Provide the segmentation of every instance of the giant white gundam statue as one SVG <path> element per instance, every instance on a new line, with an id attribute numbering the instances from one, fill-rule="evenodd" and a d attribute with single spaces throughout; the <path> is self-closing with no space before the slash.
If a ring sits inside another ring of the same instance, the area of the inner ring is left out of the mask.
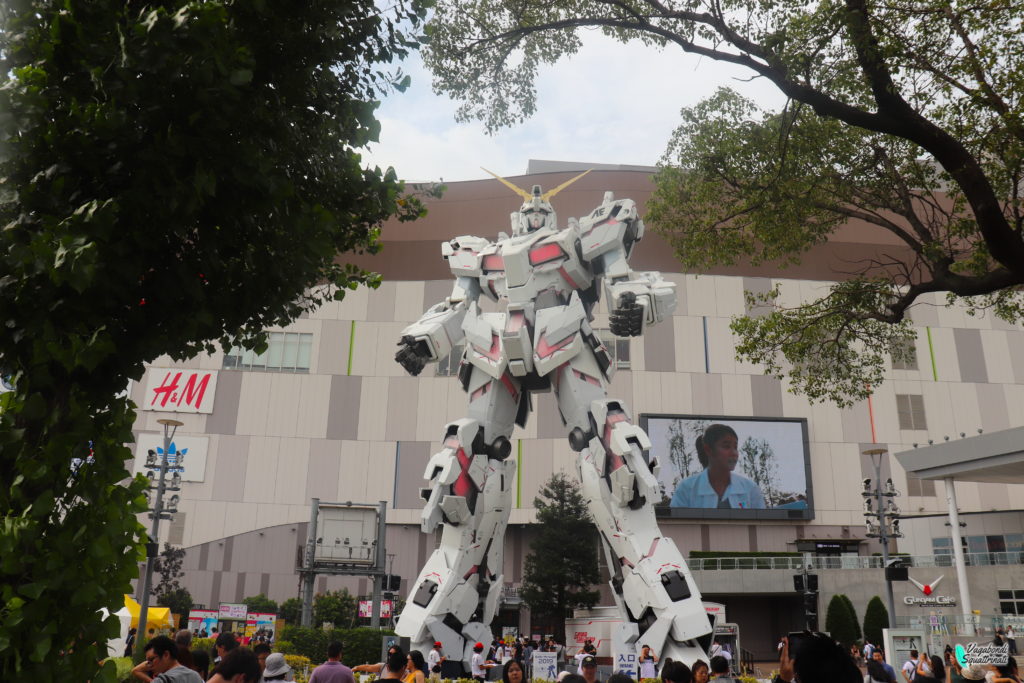
<path id="1" fill-rule="evenodd" d="M 624 402 L 607 398 L 606 387 L 615 369 L 609 354 L 591 326 L 602 282 L 610 312 L 610 329 L 615 336 L 633 336 L 671 316 L 676 304 L 675 286 L 655 272 L 632 272 L 626 260 L 645 231 L 634 202 L 605 193 L 602 205 L 560 230 L 549 199 L 583 174 L 544 194 L 536 184 L 529 193 L 494 175 L 526 200 L 511 216 L 512 237 L 502 233 L 495 242 L 475 236 L 460 236 L 441 246 L 456 280 L 452 293 L 403 331 L 396 359 L 413 376 L 465 341 L 458 377 L 469 396 L 468 416 L 445 426 L 441 450 L 432 456 L 426 467 L 422 531 L 431 534 L 442 524 L 442 540 L 421 571 L 398 622 L 397 634 L 410 638 L 412 648 L 426 651 L 439 640 L 450 659 L 469 663 L 475 642 L 491 642 L 490 626 L 503 592 L 503 538 L 512 505 L 516 461 L 509 458 L 514 424 L 524 425 L 531 406 L 531 392 L 553 390 L 571 447 L 577 454 L 582 490 L 599 530 L 612 574 L 610 585 L 623 619 L 622 643 L 650 645 L 659 656 L 690 663 L 703 655 L 712 631 L 692 576 L 674 542 L 660 533 L 652 506 L 662 498 L 657 478 L 658 463 L 649 456 L 650 440 L 632 420 Z M 506 302 L 505 313 L 480 312 L 479 296 Z"/>

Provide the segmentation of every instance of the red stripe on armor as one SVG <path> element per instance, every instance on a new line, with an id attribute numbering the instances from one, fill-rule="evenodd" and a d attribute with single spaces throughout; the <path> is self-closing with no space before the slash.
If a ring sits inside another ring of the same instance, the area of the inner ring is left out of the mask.
<path id="1" fill-rule="evenodd" d="M 471 402 L 486 394 L 489 389 L 490 385 L 489 383 L 483 385 L 471 394 Z"/>
<path id="2" fill-rule="evenodd" d="M 499 254 L 491 254 L 483 257 L 482 262 L 482 269 L 485 271 L 505 271 L 503 260 L 503 257 Z"/>
<path id="3" fill-rule="evenodd" d="M 549 344 L 546 336 L 542 335 L 538 341 L 536 348 L 536 352 L 539 358 L 546 358 L 570 345 L 575 339 L 576 333 L 572 333 L 568 337 L 553 344 Z"/>
<path id="4" fill-rule="evenodd" d="M 492 342 L 489 350 L 485 351 L 478 346 L 474 345 L 474 349 L 481 355 L 493 361 L 497 362 L 500 358 L 500 341 L 498 336 L 492 332 Z"/>
<path id="5" fill-rule="evenodd" d="M 470 577 L 474 574 L 478 573 L 479 569 L 479 565 L 473 565 L 463 577 L 464 581 Z"/>
<path id="6" fill-rule="evenodd" d="M 611 437 L 614 424 L 625 421 L 626 417 L 624 413 L 616 413 L 614 414 L 609 414 L 606 419 L 604 438 L 604 443 L 608 458 L 608 467 L 609 471 L 614 471 L 624 466 L 625 462 L 623 457 L 613 452 L 611 445 Z"/>
<path id="7" fill-rule="evenodd" d="M 507 372 L 500 378 L 502 383 L 511 395 L 514 401 L 518 401 L 518 393 L 511 378 Z"/>
<path id="8" fill-rule="evenodd" d="M 581 380 L 585 381 L 599 387 L 601 386 L 600 381 L 596 378 L 579 371 L 580 370 L 573 369 L 574 375 Z"/>
<path id="9" fill-rule="evenodd" d="M 563 265 L 558 270 L 559 273 L 569 286 L 573 289 L 580 289 L 580 288 L 569 275 Z"/>
<path id="10" fill-rule="evenodd" d="M 534 266 L 560 259 L 565 258 L 565 254 L 557 243 L 551 243 L 529 250 L 529 263 Z"/>
<path id="11" fill-rule="evenodd" d="M 510 313 L 505 328 L 504 332 L 511 335 L 517 333 L 525 325 L 525 313 L 521 311 L 515 311 Z"/>
<path id="12" fill-rule="evenodd" d="M 470 458 L 460 446 L 456 452 L 456 456 L 461 468 L 461 472 L 459 476 L 452 486 L 452 490 L 454 494 L 459 496 L 468 497 L 474 486 L 473 482 L 468 473 Z"/>

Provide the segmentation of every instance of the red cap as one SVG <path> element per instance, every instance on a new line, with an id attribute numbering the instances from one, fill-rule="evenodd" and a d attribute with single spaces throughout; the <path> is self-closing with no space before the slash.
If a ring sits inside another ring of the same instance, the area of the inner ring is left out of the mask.
<path id="1" fill-rule="evenodd" d="M 439 641 L 435 641 L 434 644 L 435 647 L 442 647 L 442 643 Z"/>
<path id="2" fill-rule="evenodd" d="M 483 644 L 479 642 L 478 642 L 474 645 L 474 649 L 483 649 Z"/>

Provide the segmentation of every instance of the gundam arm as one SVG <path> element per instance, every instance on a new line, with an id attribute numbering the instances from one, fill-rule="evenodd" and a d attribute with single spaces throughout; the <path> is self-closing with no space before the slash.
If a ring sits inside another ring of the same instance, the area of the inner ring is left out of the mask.
<path id="1" fill-rule="evenodd" d="M 636 272 L 629 269 L 623 251 L 617 250 L 607 254 L 605 258 L 604 284 L 606 300 L 609 310 L 609 327 L 613 334 L 622 337 L 641 335 L 647 326 L 655 324 L 671 316 L 676 306 L 675 283 L 665 281 L 659 272 Z"/>
<path id="2" fill-rule="evenodd" d="M 469 305 L 478 299 L 481 291 L 478 279 L 460 274 L 457 278 L 451 295 L 441 302 L 431 307 L 415 322 L 402 331 L 395 359 L 406 371 L 415 376 L 419 374 L 427 363 L 436 361 L 451 352 L 452 348 L 464 338 L 462 324 Z"/>
<path id="3" fill-rule="evenodd" d="M 592 263 L 596 271 L 603 275 L 607 303 L 610 313 L 610 330 L 618 336 L 639 336 L 647 326 L 660 322 L 672 314 L 676 305 L 675 283 L 666 282 L 658 272 L 635 272 L 629 268 L 628 259 L 634 245 L 644 234 L 644 225 L 638 214 L 635 203 L 630 199 L 615 200 L 611 192 L 605 192 L 603 203 L 579 221 L 580 241 L 583 259 Z"/>

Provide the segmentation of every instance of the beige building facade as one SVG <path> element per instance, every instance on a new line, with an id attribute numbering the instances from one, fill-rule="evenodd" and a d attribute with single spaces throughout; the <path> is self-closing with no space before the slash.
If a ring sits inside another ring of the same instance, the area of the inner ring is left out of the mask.
<path id="1" fill-rule="evenodd" d="M 405 595 L 436 540 L 419 533 L 422 473 L 448 422 L 464 415 L 466 400 L 449 358 L 416 377 L 407 376 L 393 359 L 401 329 L 450 292 L 452 280 L 440 255 L 440 242 L 466 233 L 489 237 L 508 230 L 508 215 L 520 201 L 494 180 L 451 183 L 444 198 L 430 203 L 430 216 L 414 224 L 385 226 L 383 253 L 356 261 L 385 275 L 378 290 L 360 289 L 273 334 L 268 354 L 258 357 L 240 350 L 201 356 L 180 364 L 157 358 L 131 392 L 138 408 L 136 468 L 161 434 L 160 418 L 179 418 L 178 445 L 189 447 L 178 513 L 159 539 L 187 548 L 185 584 L 197 602 L 211 607 L 261 593 L 279 601 L 298 595 L 297 559 L 310 515 L 310 499 L 388 504 L 387 548 Z M 616 344 L 618 369 L 609 394 L 626 401 L 635 416 L 658 414 L 806 418 L 814 512 L 811 520 L 732 521 L 664 519 L 661 527 L 683 551 L 783 553 L 803 552 L 822 557 L 821 619 L 831 593 L 849 593 L 861 615 L 868 597 L 885 594 L 881 570 L 867 568 L 879 546 L 865 536 L 861 481 L 874 475 L 864 449 L 881 447 L 895 453 L 927 441 L 1024 425 L 1024 329 L 943 305 L 939 296 L 913 309 L 917 360 L 892 371 L 870 400 L 848 409 L 809 403 L 755 366 L 736 361 L 730 319 L 747 312 L 744 291 L 764 292 L 779 284 L 784 303 L 810 299 L 852 259 L 895 244 L 868 225 L 850 225 L 808 255 L 804 265 L 784 271 L 746 265 L 699 275 L 681 272 L 668 244 L 649 230 L 631 258 L 635 270 L 661 270 L 677 287 L 679 303 L 673 317 L 640 337 Z M 988 615 L 1024 607 L 1024 503 L 1024 485 L 961 482 L 956 489 L 968 541 L 974 607 Z M 538 393 L 527 426 L 514 433 L 513 456 L 518 462 L 515 506 L 510 519 L 504 572 L 510 608 L 515 608 L 535 516 L 532 502 L 543 482 L 556 471 L 575 473 L 574 458 L 551 393 Z M 747 649 L 771 655 L 778 634 L 802 625 L 802 604 L 792 587 L 792 569 L 724 569 L 703 559 L 694 563 L 694 576 L 707 599 L 727 604 L 730 620 L 741 624 Z M 900 492 L 904 536 L 893 549 L 921 558 L 910 574 L 925 582 L 945 573 L 944 591 L 956 597 L 941 487 L 909 478 L 890 456 L 882 471 Z M 649 170 L 596 170 L 553 199 L 561 224 L 599 204 L 606 189 L 644 204 L 652 190 Z M 933 609 L 902 603 L 916 589 L 910 584 L 897 584 L 897 615 L 904 618 L 957 613 L 956 607 Z M 517 185 L 555 187 L 574 174 L 560 171 L 511 178 Z M 318 591 L 345 586 L 362 596 L 370 593 L 367 579 L 321 577 Z M 511 609 L 502 619 L 529 630 L 529 611 Z M 594 327 L 607 329 L 607 309 L 598 307 Z"/>

